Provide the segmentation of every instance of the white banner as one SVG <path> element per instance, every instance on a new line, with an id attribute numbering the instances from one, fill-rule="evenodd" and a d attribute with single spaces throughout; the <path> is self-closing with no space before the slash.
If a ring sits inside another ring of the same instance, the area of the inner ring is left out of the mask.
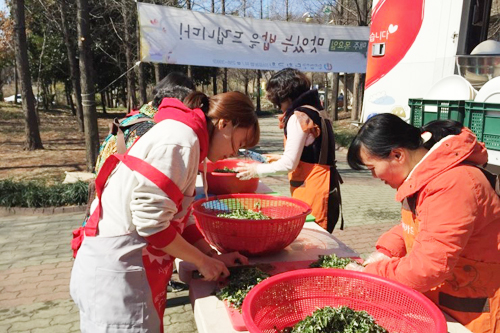
<path id="1" fill-rule="evenodd" d="M 254 19 L 203 13 L 170 7 L 137 2 L 138 9 L 141 39 L 141 61 L 176 64 L 249 69 L 278 70 L 288 67 L 296 68 L 304 71 L 362 73 L 366 71 L 366 54 L 368 45 L 369 27 L 315 25 Z"/>

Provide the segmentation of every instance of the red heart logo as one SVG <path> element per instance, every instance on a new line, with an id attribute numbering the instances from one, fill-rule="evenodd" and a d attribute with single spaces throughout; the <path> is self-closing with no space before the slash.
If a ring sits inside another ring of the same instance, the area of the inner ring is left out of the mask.
<path id="1" fill-rule="evenodd" d="M 372 11 L 372 21 L 370 31 L 370 36 L 365 88 L 366 89 L 386 75 L 392 68 L 402 60 L 415 40 L 421 28 L 424 14 L 424 0 L 380 0 Z M 374 43 L 385 43 L 385 55 L 376 57 L 371 55 L 371 51 Z"/>

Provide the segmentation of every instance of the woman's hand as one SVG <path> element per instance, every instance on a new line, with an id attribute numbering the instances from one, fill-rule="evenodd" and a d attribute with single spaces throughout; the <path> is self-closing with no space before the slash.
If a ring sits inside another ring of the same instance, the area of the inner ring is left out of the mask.
<path id="1" fill-rule="evenodd" d="M 390 257 L 378 251 L 375 251 L 371 253 L 363 263 L 363 266 L 365 266 L 369 264 L 384 260 L 386 260 L 390 259 Z"/>
<path id="2" fill-rule="evenodd" d="M 344 270 L 350 270 L 354 271 L 363 272 L 365 269 L 365 267 L 354 262 L 352 262 L 345 266 Z"/>
<path id="3" fill-rule="evenodd" d="M 232 253 L 222 254 L 219 255 L 215 258 L 221 261 L 227 266 L 235 266 L 239 264 L 242 265 L 246 265 L 249 263 L 248 258 L 242 255 L 238 252 L 230 252 Z"/>
<path id="4" fill-rule="evenodd" d="M 208 281 L 216 281 L 221 278 L 227 278 L 230 274 L 223 261 L 204 255 L 204 257 L 197 266 L 198 272 L 203 276 L 203 280 Z"/>
<path id="5" fill-rule="evenodd" d="M 365 270 L 365 266 L 379 261 L 386 260 L 390 259 L 391 258 L 382 253 L 377 251 L 376 251 L 372 253 L 371 253 L 363 263 L 363 265 L 359 265 L 358 263 L 352 263 L 348 264 L 345 268 L 346 270 L 350 270 L 362 272 Z"/>
<path id="6" fill-rule="evenodd" d="M 241 162 L 236 165 L 238 166 L 233 169 L 238 172 L 236 176 L 238 178 L 242 180 L 248 180 L 252 178 L 258 177 L 257 170 L 256 172 L 257 167 L 257 163 L 247 163 Z"/>

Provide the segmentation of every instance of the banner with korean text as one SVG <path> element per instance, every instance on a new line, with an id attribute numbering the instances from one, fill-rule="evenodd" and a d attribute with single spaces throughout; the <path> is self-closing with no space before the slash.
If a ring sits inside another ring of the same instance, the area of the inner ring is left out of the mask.
<path id="1" fill-rule="evenodd" d="M 248 69 L 277 70 L 288 67 L 296 68 L 304 71 L 362 73 L 366 71 L 369 27 L 318 25 L 254 19 L 203 13 L 170 7 L 137 2 L 141 40 L 141 60 L 147 62 Z"/>

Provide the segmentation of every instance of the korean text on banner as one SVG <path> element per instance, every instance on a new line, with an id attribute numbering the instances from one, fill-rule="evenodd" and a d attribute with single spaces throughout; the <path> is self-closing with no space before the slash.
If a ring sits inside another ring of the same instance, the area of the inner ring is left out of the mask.
<path id="1" fill-rule="evenodd" d="M 364 73 L 366 69 L 369 27 L 318 25 L 252 19 L 203 13 L 170 7 L 137 2 L 138 7 L 141 41 L 141 61 L 175 64 L 250 69 L 277 70 L 287 67 L 297 68 L 302 71 Z"/>

